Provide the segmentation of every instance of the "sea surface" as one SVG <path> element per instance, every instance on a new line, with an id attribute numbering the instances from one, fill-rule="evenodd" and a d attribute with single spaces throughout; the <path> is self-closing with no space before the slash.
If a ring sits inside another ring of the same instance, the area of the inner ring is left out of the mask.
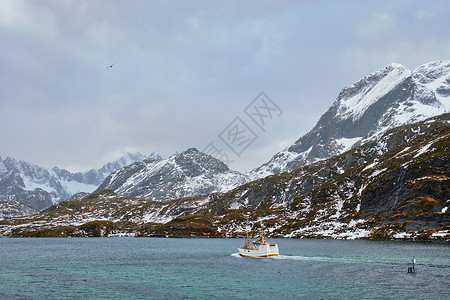
<path id="1" fill-rule="evenodd" d="M 450 244 L 395 241 L 280 239 L 269 239 L 279 244 L 281 257 L 259 259 L 239 257 L 236 247 L 243 243 L 241 239 L 182 239 L 160 238 L 119 238 L 0 238 L 0 299 L 311 299 L 450 299 Z M 416 260 L 415 273 L 407 274 L 407 265 L 414 256 Z"/>

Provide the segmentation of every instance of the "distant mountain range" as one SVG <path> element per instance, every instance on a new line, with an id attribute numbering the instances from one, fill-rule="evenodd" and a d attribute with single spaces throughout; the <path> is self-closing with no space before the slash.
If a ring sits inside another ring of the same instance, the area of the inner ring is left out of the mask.
<path id="1" fill-rule="evenodd" d="M 286 150 L 278 153 L 267 163 L 247 174 L 232 171 L 222 162 L 193 148 L 164 160 L 158 156 L 129 158 L 103 169 L 74 174 L 57 168 L 49 170 L 8 158 L 0 162 L 0 196 L 30 205 L 39 210 L 81 191 L 90 189 L 91 195 L 79 194 L 50 208 L 34 217 L 24 218 L 19 222 L 20 228 L 6 224 L 0 233 L 34 235 L 65 235 L 61 228 L 67 225 L 72 235 L 91 235 L 77 225 L 100 219 L 106 221 L 87 226 L 107 226 L 110 233 L 134 235 L 169 236 L 235 236 L 242 233 L 245 223 L 255 224 L 263 221 L 273 236 L 356 237 L 427 237 L 450 239 L 448 210 L 449 188 L 449 161 L 450 61 L 438 61 L 423 65 L 412 71 L 399 64 L 392 64 L 367 76 L 342 90 L 336 100 L 313 128 Z M 49 224 L 42 225 L 43 217 Z"/>
<path id="2" fill-rule="evenodd" d="M 20 203 L 28 205 L 37 210 L 41 210 L 61 201 L 66 200 L 72 195 L 80 192 L 91 193 L 113 172 L 125 166 L 137 161 L 142 161 L 149 158 L 156 159 L 162 159 L 157 153 L 153 153 L 149 156 L 145 156 L 139 153 L 134 154 L 127 154 L 119 158 L 113 162 L 108 163 L 99 169 L 92 169 L 86 172 L 73 173 L 57 167 L 51 168 L 42 167 L 29 162 L 8 157 L 2 161 L 0 156 L 0 199 L 14 200 Z"/>

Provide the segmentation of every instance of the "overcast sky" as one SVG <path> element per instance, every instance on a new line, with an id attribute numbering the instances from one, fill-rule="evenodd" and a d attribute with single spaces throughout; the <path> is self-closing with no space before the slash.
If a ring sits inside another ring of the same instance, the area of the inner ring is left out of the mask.
<path id="1" fill-rule="evenodd" d="M 48 167 L 57 166 L 75 172 L 99 167 L 127 152 L 160 153 L 164 158 L 193 146 L 203 151 L 210 143 L 227 155 L 230 169 L 248 171 L 260 165 L 311 129 L 336 98 L 342 88 L 394 61 L 412 69 L 433 60 L 450 59 L 450 1 L 183 1 L 72 1 L 68 0 L 40 1 L 0 0 L 0 157 L 10 156 Z M 253 137 L 243 150 L 233 152 L 223 140 L 223 132 L 236 124 L 236 120 L 252 131 Z M 273 113 L 261 129 L 245 112 L 245 108 L 259 103 L 252 101 L 263 91 L 272 101 L 265 102 L 278 109 L 264 111 Z"/>

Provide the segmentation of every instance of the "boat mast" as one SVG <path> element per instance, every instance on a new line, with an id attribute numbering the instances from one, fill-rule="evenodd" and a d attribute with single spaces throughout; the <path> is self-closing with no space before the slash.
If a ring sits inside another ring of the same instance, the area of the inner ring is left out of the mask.
<path id="1" fill-rule="evenodd" d="M 261 244 L 264 244 L 265 243 L 264 238 L 263 225 L 261 225 Z"/>
<path id="2" fill-rule="evenodd" d="M 250 245 L 249 246 L 250 242 L 248 234 L 248 227 L 247 225 L 246 232 L 246 248 L 248 249 Z"/>

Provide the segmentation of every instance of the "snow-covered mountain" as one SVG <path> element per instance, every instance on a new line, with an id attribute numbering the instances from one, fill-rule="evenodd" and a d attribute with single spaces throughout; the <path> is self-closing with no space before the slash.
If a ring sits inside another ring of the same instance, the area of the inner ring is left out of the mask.
<path id="1" fill-rule="evenodd" d="M 29 205 L 35 209 L 40 210 L 60 201 L 67 199 L 72 195 L 81 192 L 92 192 L 102 183 L 109 174 L 120 168 L 137 161 L 140 161 L 149 158 L 139 153 L 134 154 L 127 154 L 119 158 L 113 162 L 108 163 L 99 169 L 92 169 L 86 172 L 73 173 L 69 171 L 57 167 L 51 168 L 42 167 L 29 162 L 8 157 L 3 160 L 0 157 L 0 195 L 12 197 L 15 201 Z M 149 156 L 156 160 L 161 159 L 158 154 L 153 153 Z"/>
<path id="2" fill-rule="evenodd" d="M 137 162 L 118 170 L 110 175 L 96 191 L 99 192 L 106 189 L 110 189 L 121 195 L 144 198 L 150 200 L 165 201 L 178 198 L 215 192 L 224 192 L 244 183 L 247 181 L 247 177 L 239 172 L 230 170 L 223 162 L 199 151 L 195 148 L 191 148 L 179 154 L 163 160 L 148 159 L 141 162 Z"/>
<path id="3" fill-rule="evenodd" d="M 195 237 L 242 237 L 248 227 L 259 228 L 263 223 L 268 236 L 276 237 L 337 238 L 352 239 L 356 238 L 438 240 L 450 241 L 450 216 L 448 192 L 450 173 L 449 165 L 450 141 L 450 113 L 428 119 L 424 121 L 391 129 L 377 139 L 353 148 L 342 154 L 286 172 L 280 173 L 247 183 L 225 193 L 213 193 L 160 202 L 116 194 L 110 190 L 99 191 L 82 199 L 62 202 L 36 215 L 0 221 L 0 235 L 54 237 L 73 236 L 124 236 Z M 216 170 L 212 174 L 227 170 L 222 164 L 193 149 L 181 154 L 174 160 L 160 161 L 160 169 L 172 170 L 175 178 L 191 178 L 201 173 L 208 174 L 208 170 Z M 123 170 L 128 168 L 131 173 L 144 177 L 152 172 L 135 173 L 128 167 L 115 173 L 116 177 L 124 174 Z M 155 169 L 157 164 L 147 161 L 136 165 Z M 154 188 L 158 188 L 156 180 L 141 183 L 149 183 Z M 160 171 L 153 173 L 155 179 L 166 173 Z M 134 176 L 125 176 L 122 181 L 126 181 Z M 172 185 L 176 188 L 183 185 Z"/>
<path id="4" fill-rule="evenodd" d="M 360 144 L 380 136 L 389 129 L 402 125 L 416 122 L 450 111 L 450 60 L 427 63 L 412 71 L 399 64 L 392 64 L 363 78 L 354 84 L 344 88 L 328 111 L 323 115 L 313 129 L 299 139 L 287 149 L 276 154 L 270 161 L 251 172 L 252 178 L 258 178 L 283 171 L 318 160 L 330 157 L 344 152 L 356 144 Z"/>

